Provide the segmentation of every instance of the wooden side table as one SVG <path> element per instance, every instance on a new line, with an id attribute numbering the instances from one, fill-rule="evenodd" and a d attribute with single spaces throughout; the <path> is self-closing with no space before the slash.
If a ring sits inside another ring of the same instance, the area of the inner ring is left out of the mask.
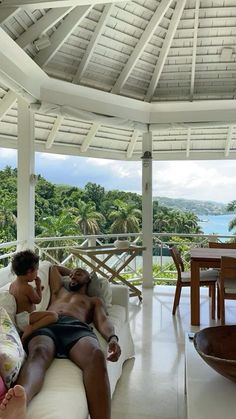
<path id="1" fill-rule="evenodd" d="M 130 296 L 138 296 L 139 300 L 142 301 L 142 294 L 140 290 L 124 278 L 121 273 L 123 270 L 137 255 L 141 251 L 145 250 L 145 247 L 139 246 L 132 246 L 125 248 L 117 248 L 112 245 L 110 246 L 104 246 L 72 248 L 70 249 L 71 253 L 80 259 L 84 263 L 94 270 L 93 271 L 106 278 L 112 283 L 116 283 L 117 279 L 129 287 L 130 291 Z M 115 255 L 125 255 L 124 259 L 119 265 L 117 269 L 109 265 L 108 261 Z M 100 257 L 103 256 L 103 259 Z"/>

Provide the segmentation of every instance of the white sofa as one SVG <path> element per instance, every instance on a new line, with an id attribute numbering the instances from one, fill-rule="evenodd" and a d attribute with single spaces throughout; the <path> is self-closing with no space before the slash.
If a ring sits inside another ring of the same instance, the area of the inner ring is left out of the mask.
<path id="1" fill-rule="evenodd" d="M 65 359 L 55 359 L 46 374 L 42 390 L 34 398 L 29 404 L 27 412 L 27 419 L 88 419 L 88 408 L 82 378 L 82 371 L 69 360 Z M 115 363 L 107 362 L 108 371 L 111 388 L 111 394 L 113 394 L 118 380 L 121 375 L 123 363 L 129 358 L 134 357 L 134 347 L 128 320 L 128 288 L 122 285 L 111 285 L 112 289 L 112 305 L 108 310 L 109 316 L 115 327 L 115 332 L 119 337 L 119 343 L 121 347 L 122 353 L 119 361 Z M 40 262 L 39 275 L 44 286 L 42 301 L 37 309 L 45 309 L 48 304 L 50 296 L 48 281 L 49 262 Z M 8 288 L 12 278 L 9 267 L 0 269 L 0 293 Z M 107 343 L 95 329 L 95 330 L 105 354 L 107 349 Z M 96 383 L 96 377 L 94 379 Z"/>

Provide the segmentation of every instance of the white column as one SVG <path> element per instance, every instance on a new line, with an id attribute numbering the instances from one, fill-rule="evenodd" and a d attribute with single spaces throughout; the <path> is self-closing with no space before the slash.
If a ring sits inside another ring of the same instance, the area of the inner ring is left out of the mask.
<path id="1" fill-rule="evenodd" d="M 143 134 L 142 151 L 143 151 L 142 164 L 142 221 L 143 245 L 147 248 L 143 253 L 143 287 L 147 288 L 151 288 L 153 285 L 153 274 L 152 270 L 153 256 L 153 240 L 152 236 L 153 232 L 153 217 L 152 194 L 152 132 L 148 132 Z"/>
<path id="2" fill-rule="evenodd" d="M 34 226 L 35 218 L 35 179 L 36 179 L 34 171 L 35 162 L 34 143 L 34 115 L 30 108 L 30 104 L 21 98 L 18 98 L 18 161 L 17 168 L 18 166 L 17 189 L 17 240 L 24 243 L 18 244 L 18 250 L 26 248 L 34 249 L 35 224 Z"/>

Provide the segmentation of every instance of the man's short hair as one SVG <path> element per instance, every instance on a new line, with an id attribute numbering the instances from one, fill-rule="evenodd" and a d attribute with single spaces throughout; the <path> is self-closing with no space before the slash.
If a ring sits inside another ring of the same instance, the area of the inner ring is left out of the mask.
<path id="1" fill-rule="evenodd" d="M 21 251 L 15 254 L 12 259 L 12 270 L 17 276 L 22 275 L 26 275 L 28 272 L 38 268 L 39 260 L 39 258 L 33 251 L 29 250 L 24 250 L 26 251 Z"/>

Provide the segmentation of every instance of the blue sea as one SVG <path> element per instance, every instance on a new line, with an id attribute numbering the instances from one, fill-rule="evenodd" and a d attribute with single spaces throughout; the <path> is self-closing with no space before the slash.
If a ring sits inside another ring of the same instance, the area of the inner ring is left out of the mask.
<path id="1" fill-rule="evenodd" d="M 236 214 L 226 214 L 222 215 L 215 215 L 197 216 L 203 221 L 199 223 L 204 234 L 211 234 L 213 233 L 221 235 L 230 235 L 234 234 L 236 229 L 232 230 L 234 231 L 229 232 L 228 227 L 230 221 L 234 218 L 236 218 Z"/>

